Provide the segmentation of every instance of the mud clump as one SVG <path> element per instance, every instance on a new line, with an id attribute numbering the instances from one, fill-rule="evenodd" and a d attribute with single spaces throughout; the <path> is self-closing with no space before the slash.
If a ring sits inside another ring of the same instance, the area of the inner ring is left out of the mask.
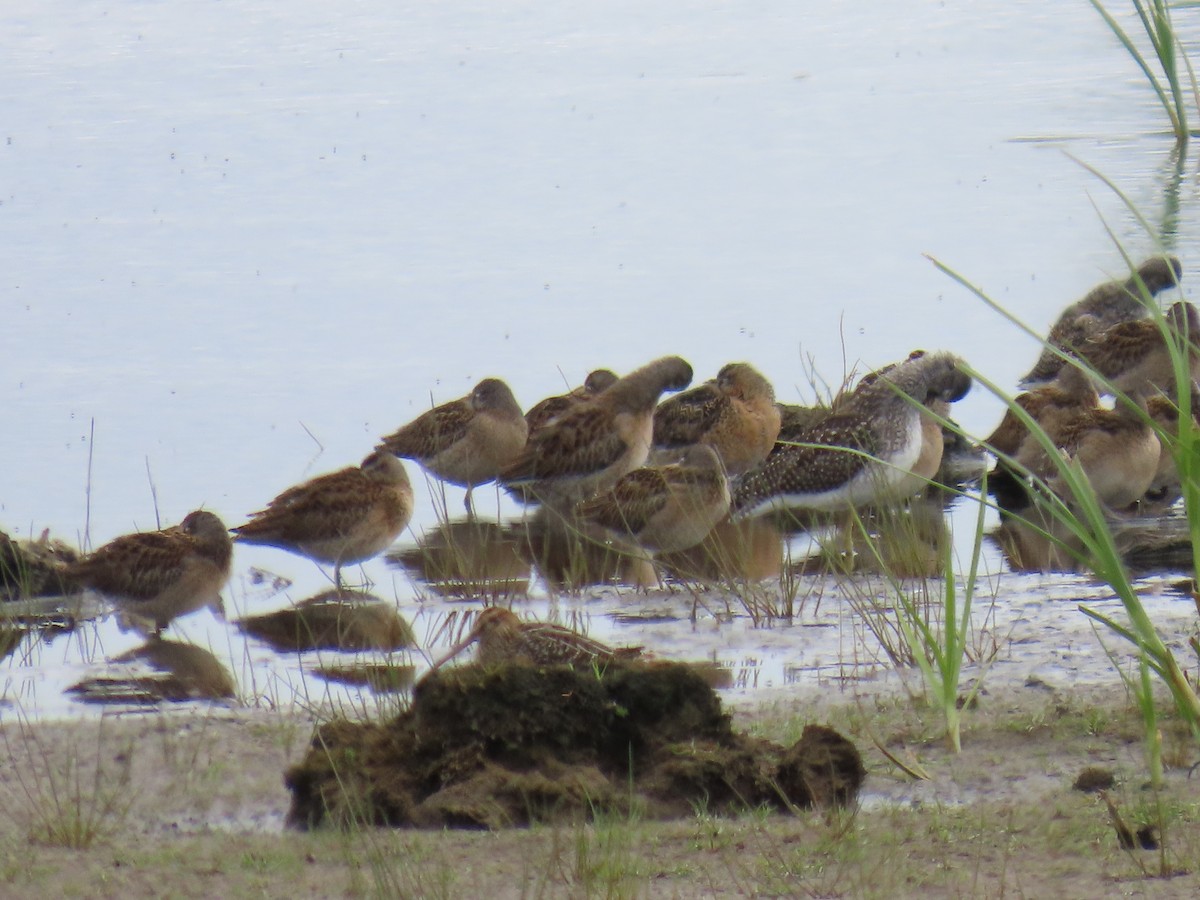
<path id="1" fill-rule="evenodd" d="M 1116 783 L 1115 774 L 1107 768 L 1096 766 L 1088 766 L 1081 771 L 1072 786 L 1073 790 L 1088 793 L 1097 793 L 1112 789 Z"/>
<path id="2" fill-rule="evenodd" d="M 285 780 L 293 795 L 288 824 L 304 829 L 322 824 L 442 828 L 500 828 L 540 822 L 582 821 L 600 813 L 665 818 L 692 815 L 698 803 L 714 813 L 731 813 L 765 804 L 780 810 L 853 803 L 866 773 L 852 743 L 829 729 L 810 726 L 790 749 L 733 731 L 713 689 L 686 665 L 631 663 L 612 664 L 603 671 L 511 665 L 488 668 L 465 666 L 428 676 L 416 686 L 412 708 L 388 723 L 333 722 L 318 729 L 305 759 L 286 773 Z"/>

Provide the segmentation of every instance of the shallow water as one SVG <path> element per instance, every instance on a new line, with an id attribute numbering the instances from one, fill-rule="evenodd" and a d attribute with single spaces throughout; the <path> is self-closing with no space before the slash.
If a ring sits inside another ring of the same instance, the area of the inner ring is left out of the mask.
<path id="1" fill-rule="evenodd" d="M 505 376 L 525 406 L 602 364 L 622 372 L 666 352 L 686 355 L 702 379 L 733 358 L 754 361 L 786 401 L 811 401 L 813 377 L 835 388 L 846 370 L 901 359 L 914 347 L 953 349 L 1001 385 L 1011 385 L 1036 356 L 1035 344 L 930 265 L 923 252 L 947 262 L 1036 328 L 1123 263 L 1105 231 L 1106 222 L 1136 258 L 1153 244 L 1113 194 L 1066 154 L 1099 168 L 1131 197 L 1186 265 L 1196 267 L 1197 164 L 1176 158 L 1154 95 L 1088 4 L 876 2 L 821 7 L 767 1 L 750 9 L 701 4 L 447 5 L 260 3 L 17 3 L 0 9 L 0 68 L 10 97 L 2 133 L 0 386 L 7 418 L 0 453 L 0 527 L 18 535 L 51 532 L 97 545 L 124 531 L 174 522 L 202 504 L 233 525 L 288 484 L 360 460 L 379 436 L 491 374 Z M 91 637 L 66 638 L 12 666 L 11 694 L 36 711 L 56 706 L 49 689 L 134 643 L 103 623 Z M 324 587 L 316 567 L 275 551 L 239 548 L 230 606 L 261 613 Z M 704 623 L 682 641 L 688 655 L 771 661 L 747 682 L 782 684 L 795 635 L 821 631 Z M 202 614 L 174 629 L 230 658 L 242 694 L 257 697 L 277 662 Z M 444 610 L 407 577 L 376 562 L 367 566 L 377 590 L 419 621 Z M 999 402 L 977 390 L 954 408 L 966 428 L 985 433 L 999 416 Z M 288 593 L 268 594 L 245 584 L 256 565 L 294 580 Z M 596 629 L 635 601 L 624 594 L 585 605 Z M 431 493 L 412 468 L 419 499 L 414 535 L 436 524 Z M 1181 9 L 1175 19 L 1189 48 L 1200 42 L 1200 15 Z M 482 509 L 508 516 L 516 510 L 481 490 Z M 627 640 L 658 643 L 646 625 Z"/>

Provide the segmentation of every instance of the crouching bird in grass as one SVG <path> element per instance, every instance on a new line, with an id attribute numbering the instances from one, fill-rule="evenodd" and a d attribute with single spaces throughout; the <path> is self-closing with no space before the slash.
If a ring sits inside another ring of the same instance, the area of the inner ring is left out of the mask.
<path id="1" fill-rule="evenodd" d="M 265 509 L 252 514 L 248 523 L 232 529 L 238 542 L 276 547 L 334 566 L 334 584 L 341 590 L 341 567 L 371 559 L 389 547 L 408 524 L 413 512 L 413 491 L 402 461 L 387 452 L 375 450 L 360 464 L 317 477 L 287 490 L 269 502 Z"/>
<path id="2" fill-rule="evenodd" d="M 652 439 L 654 407 L 663 392 L 682 390 L 692 381 L 692 367 L 679 356 L 663 357 L 626 375 L 585 403 L 574 406 L 531 435 L 522 452 L 499 474 L 506 488 L 520 499 L 535 501 L 561 509 L 569 509 L 579 500 L 611 487 L 623 475 L 643 465 L 649 454 Z"/>
<path id="3" fill-rule="evenodd" d="M 574 667 L 603 666 L 616 661 L 641 657 L 642 647 L 613 648 L 559 625 L 537 622 L 523 622 L 507 608 L 489 607 L 481 611 L 469 633 L 430 668 L 431 672 L 446 664 L 473 644 L 478 643 L 477 662 L 486 667 L 510 664 L 541 666 L 567 665 Z"/>
<path id="4" fill-rule="evenodd" d="M 181 524 L 158 531 L 128 534 L 116 538 L 67 568 L 67 576 L 77 584 L 95 590 L 115 603 L 119 611 L 139 629 L 157 635 L 175 618 L 209 606 L 221 611 L 220 592 L 231 575 L 232 543 L 227 529 L 217 516 L 205 509 L 188 513 Z"/>
<path id="5" fill-rule="evenodd" d="M 502 469 L 516 459 L 526 445 L 528 426 L 521 409 L 508 385 L 500 379 L 488 378 L 479 382 L 467 396 L 431 409 L 383 439 L 376 449 L 414 460 L 424 469 L 441 480 L 467 488 L 465 504 L 468 515 L 473 515 L 472 492 L 475 487 L 495 480 Z"/>

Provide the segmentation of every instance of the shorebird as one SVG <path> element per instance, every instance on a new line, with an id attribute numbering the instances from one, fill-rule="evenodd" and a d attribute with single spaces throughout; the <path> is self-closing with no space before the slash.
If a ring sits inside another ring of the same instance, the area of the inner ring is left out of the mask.
<path id="1" fill-rule="evenodd" d="M 1082 408 L 1042 427 L 1059 453 L 1067 459 L 1078 463 L 1102 505 L 1112 511 L 1123 510 L 1142 499 L 1154 480 L 1160 462 L 1161 444 L 1148 418 L 1145 399 L 1140 395 L 1119 400 L 1113 409 Z M 1014 458 L 1018 465 L 1044 480 L 1051 490 L 1063 497 L 1065 486 L 1058 465 L 1039 441 L 1029 435 Z"/>
<path id="2" fill-rule="evenodd" d="M 830 406 L 815 406 L 811 407 L 794 404 L 777 403 L 781 418 L 780 430 L 776 440 L 776 444 L 793 442 L 831 414 L 832 410 Z"/>
<path id="3" fill-rule="evenodd" d="M 1150 297 L 1178 284 L 1182 271 L 1180 260 L 1170 256 L 1149 258 L 1125 281 L 1114 280 L 1093 288 L 1085 297 L 1065 309 L 1051 329 L 1047 341 L 1053 347 L 1073 355 L 1088 339 L 1117 324 L 1144 318 L 1150 313 L 1143 294 L 1143 287 Z M 1063 359 L 1046 347 L 1034 367 L 1020 381 L 1020 388 L 1030 389 L 1052 381 L 1063 367 Z"/>
<path id="4" fill-rule="evenodd" d="M 118 537 L 65 569 L 69 578 L 106 596 L 135 621 L 153 622 L 153 633 L 158 634 L 175 618 L 207 606 L 220 607 L 220 592 L 231 574 L 232 543 L 224 524 L 212 512 L 197 510 L 188 514 L 180 524 L 159 531 L 129 534 Z"/>
<path id="5" fill-rule="evenodd" d="M 1145 319 L 1120 323 L 1084 341 L 1077 349 L 1079 358 L 1090 368 L 1109 382 L 1111 389 L 1128 394 L 1141 393 L 1148 396 L 1156 389 L 1171 395 L 1177 386 L 1169 342 L 1180 341 L 1187 351 L 1191 380 L 1200 377 L 1200 314 L 1192 303 L 1181 301 L 1172 305 L 1161 320 Z"/>
<path id="6" fill-rule="evenodd" d="M 650 552 L 671 552 L 683 550 L 700 543 L 728 512 L 730 501 L 729 485 L 720 459 L 714 449 L 706 444 L 694 444 L 685 448 L 678 461 L 667 465 L 637 469 L 622 476 L 612 488 L 578 505 L 575 513 L 582 520 L 631 538 L 641 547 Z"/>
<path id="7" fill-rule="evenodd" d="M 467 488 L 465 503 L 468 514 L 473 512 L 471 500 L 473 488 L 496 479 L 499 472 L 522 452 L 528 435 L 528 426 L 520 408 L 506 383 L 496 378 L 488 378 L 479 382 L 468 396 L 431 409 L 383 439 L 377 448 L 399 457 L 412 459 L 437 478 Z"/>
<path id="8" fill-rule="evenodd" d="M 494 606 L 482 609 L 469 633 L 445 655 L 431 666 L 430 671 L 436 670 L 478 641 L 477 663 L 487 667 L 509 664 L 540 666 L 581 666 L 605 665 L 621 660 L 635 659 L 641 655 L 642 647 L 612 648 L 572 630 L 555 624 L 522 621 L 508 609 Z"/>
<path id="9" fill-rule="evenodd" d="M 1054 382 L 1019 395 L 1012 401 L 1044 429 L 1056 427 L 1056 423 L 1080 410 L 1097 408 L 1100 398 L 1090 378 L 1078 366 L 1068 365 L 1063 368 Z M 1015 457 L 1029 435 L 1029 430 L 1013 410 L 1008 409 L 998 426 L 984 441 L 985 445 L 999 456 Z"/>
<path id="10" fill-rule="evenodd" d="M 949 353 L 920 354 L 876 374 L 836 404 L 835 408 L 806 428 L 796 428 L 795 443 L 778 444 L 764 463 L 744 476 L 735 489 L 732 507 L 736 519 L 774 510 L 838 511 L 904 498 L 920 491 L 939 468 L 943 445 L 942 426 L 931 413 L 941 413 L 970 390 L 971 379 L 958 368 L 960 360 Z"/>
<path id="11" fill-rule="evenodd" d="M 771 451 L 779 434 L 781 423 L 781 412 L 775 402 L 774 390 L 768 381 L 747 363 L 730 363 L 722 368 L 715 379 L 662 402 L 654 412 L 653 442 L 655 446 L 669 448 L 697 444 L 706 444 L 713 447 L 730 477 L 740 476 L 763 461 Z"/>
<path id="12" fill-rule="evenodd" d="M 1047 433 L 1057 433 L 1064 422 L 1084 412 L 1099 408 L 1099 396 L 1089 376 L 1075 365 L 1064 365 L 1054 382 L 1019 395 L 1012 402 L 1024 411 Z M 988 487 L 1002 510 L 1012 511 L 1025 507 L 1029 501 L 1024 475 L 1016 461 L 1027 441 L 1033 441 L 1029 430 L 1012 409 L 1008 409 L 996 429 L 985 439 L 984 444 L 996 457 L 996 464 L 989 476 Z"/>
<path id="13" fill-rule="evenodd" d="M 589 400 L 608 388 L 618 380 L 618 375 L 606 369 L 597 369 L 588 374 L 582 386 L 573 390 L 566 394 L 548 397 L 538 402 L 525 413 L 529 434 L 532 434 L 577 404 Z"/>
<path id="14" fill-rule="evenodd" d="M 1173 399 L 1159 393 L 1148 400 L 1147 409 L 1150 419 L 1156 424 L 1161 446 L 1159 461 L 1154 477 L 1139 505 L 1139 510 L 1144 514 L 1152 514 L 1168 510 L 1182 495 L 1182 484 L 1175 461 L 1180 431 L 1180 407 Z M 1190 392 L 1190 411 L 1193 421 L 1193 430 L 1200 429 L 1200 388 L 1193 382 Z"/>
<path id="15" fill-rule="evenodd" d="M 651 446 L 654 407 L 663 392 L 681 390 L 691 382 L 692 367 L 678 356 L 660 358 L 622 378 L 588 402 L 573 407 L 532 435 L 521 453 L 499 474 L 506 487 L 518 496 L 526 496 L 549 505 L 570 507 L 574 502 L 612 486 L 621 476 L 645 463 Z"/>
<path id="16" fill-rule="evenodd" d="M 276 547 L 334 566 L 334 584 L 341 589 L 341 567 L 372 558 L 391 545 L 410 521 L 413 510 L 413 491 L 403 463 L 389 452 L 376 450 L 366 457 L 361 464 L 319 476 L 285 491 L 268 503 L 265 509 L 252 514 L 248 523 L 232 529 L 238 542 Z"/>

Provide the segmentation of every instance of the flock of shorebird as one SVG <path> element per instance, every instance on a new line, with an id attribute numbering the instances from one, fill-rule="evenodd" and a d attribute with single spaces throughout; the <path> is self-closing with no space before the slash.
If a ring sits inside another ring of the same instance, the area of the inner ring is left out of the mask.
<path id="1" fill-rule="evenodd" d="M 413 515 L 414 494 L 402 460 L 409 459 L 440 480 L 466 488 L 469 514 L 472 488 L 495 481 L 521 502 L 539 505 L 589 533 L 655 554 L 700 544 L 718 522 L 781 511 L 835 512 L 903 501 L 924 489 L 940 467 L 950 406 L 972 387 L 961 360 L 951 353 L 914 351 L 908 358 L 864 376 L 823 408 L 777 404 L 771 384 L 748 363 L 729 363 L 713 379 L 689 390 L 693 368 L 679 356 L 662 357 L 622 377 L 603 369 L 591 373 L 582 387 L 522 411 L 506 383 L 487 377 L 461 399 L 432 408 L 385 438 L 361 463 L 291 487 L 231 531 L 211 512 L 198 509 L 172 528 L 120 537 L 69 567 L 68 575 L 160 630 L 173 618 L 213 602 L 230 576 L 233 541 L 277 547 L 332 566 L 339 587 L 342 567 L 377 556 L 397 539 Z M 1180 279 L 1179 261 L 1164 256 L 1146 261 L 1127 281 L 1104 283 L 1065 311 L 1050 333 L 1046 351 L 1022 384 L 1029 389 L 1016 402 L 1049 433 L 1057 451 L 1079 461 L 1103 502 L 1114 510 L 1175 497 L 1170 464 L 1151 423 L 1169 429 L 1179 416 L 1167 343 L 1182 334 L 1195 370 L 1200 323 L 1193 305 L 1181 301 L 1156 318 L 1152 297 Z M 996 495 L 1008 509 L 1027 503 L 1034 479 L 1055 486 L 1055 461 L 1011 411 L 984 445 L 997 454 Z M 492 634 L 514 635 L 524 623 L 497 613 L 481 617 L 467 642 Z M 1099 383 L 1071 363 L 1071 356 L 1083 361 L 1103 379 Z M 1118 396 L 1111 409 L 1100 404 L 1102 391 Z"/>

